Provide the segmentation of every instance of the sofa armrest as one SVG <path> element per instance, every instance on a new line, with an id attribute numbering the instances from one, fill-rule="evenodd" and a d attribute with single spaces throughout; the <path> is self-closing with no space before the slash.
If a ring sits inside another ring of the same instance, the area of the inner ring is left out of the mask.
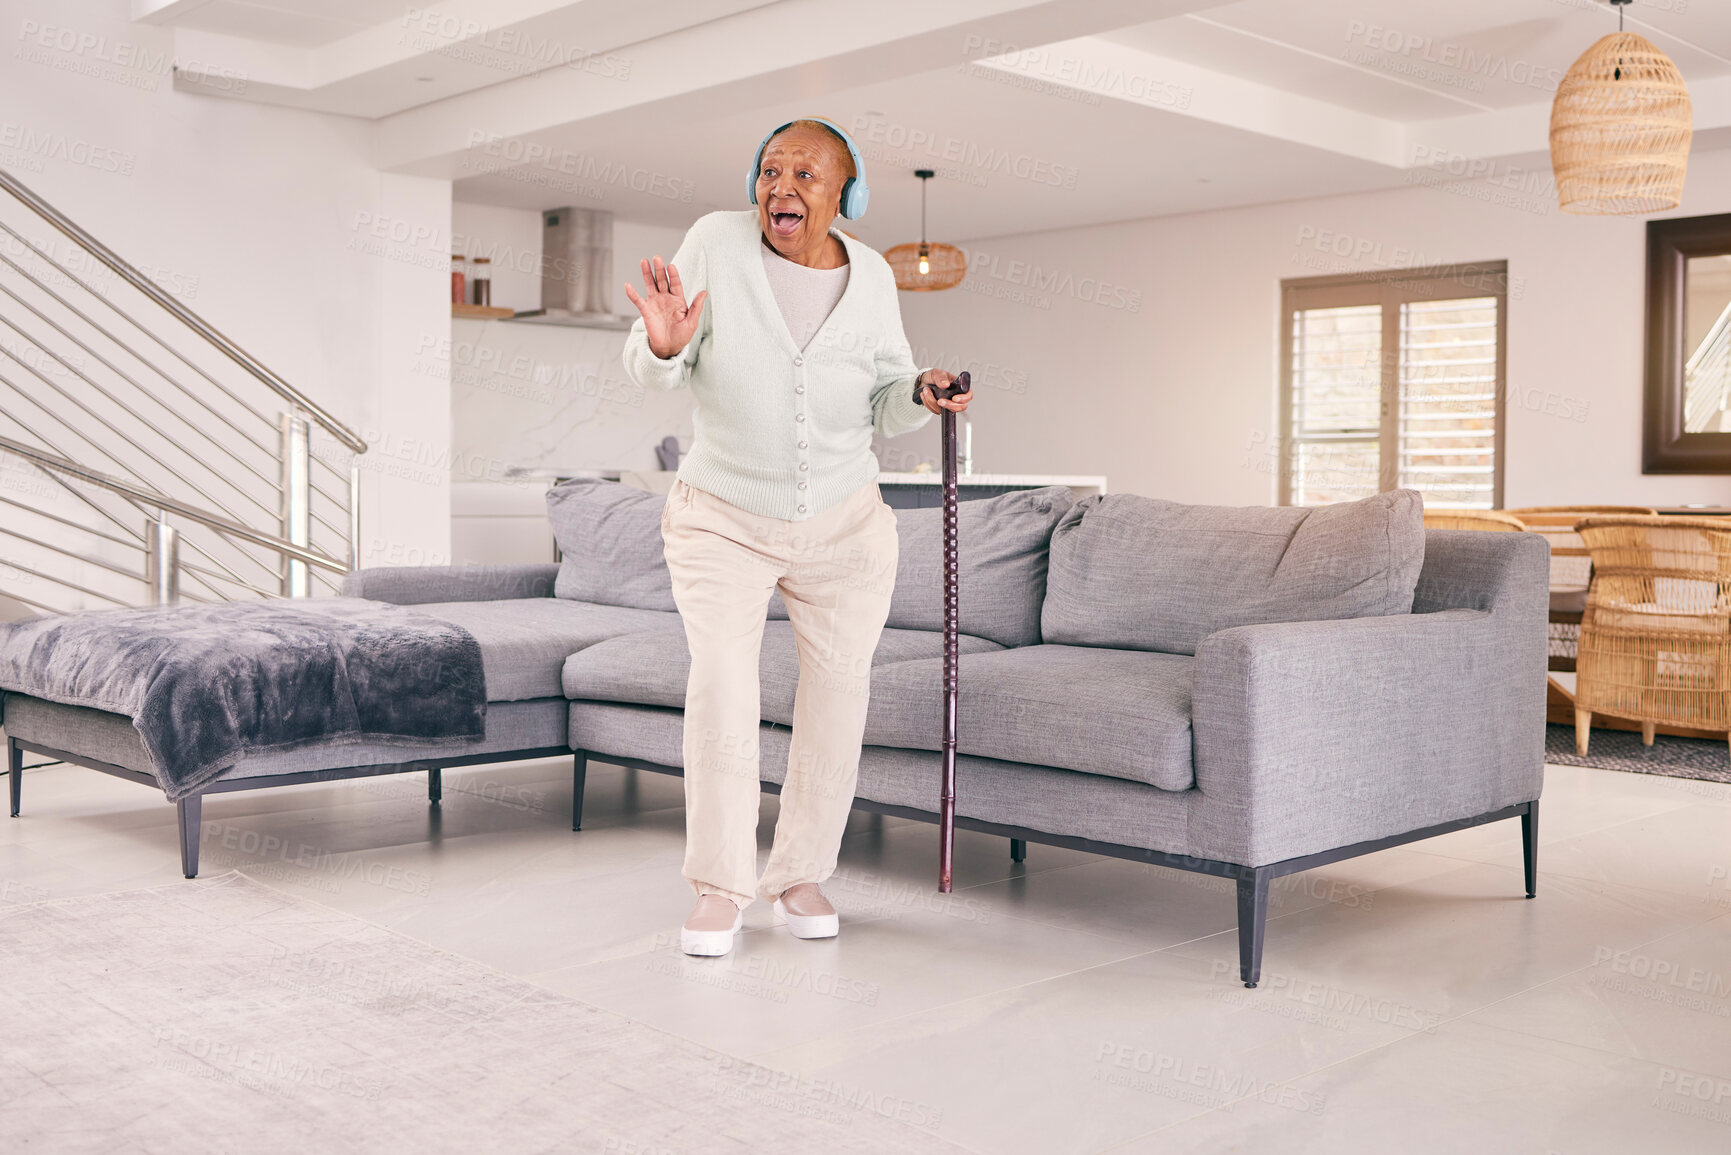
<path id="1" fill-rule="evenodd" d="M 1538 577 L 1532 590 L 1497 609 L 1465 609 L 1347 620 L 1248 626 L 1225 630 L 1207 638 L 1197 653 L 1193 697 L 1196 785 L 1201 797 L 1192 818 L 1191 847 L 1204 856 L 1258 866 L 1482 814 L 1538 797 L 1543 783 L 1546 678 L 1545 581 Z"/>
<path id="2" fill-rule="evenodd" d="M 354 571 L 344 576 L 342 595 L 405 605 L 469 601 L 484 601 L 553 596 L 554 583 L 560 567 L 555 563 L 535 564 L 467 565 L 437 567 L 383 567 Z"/>

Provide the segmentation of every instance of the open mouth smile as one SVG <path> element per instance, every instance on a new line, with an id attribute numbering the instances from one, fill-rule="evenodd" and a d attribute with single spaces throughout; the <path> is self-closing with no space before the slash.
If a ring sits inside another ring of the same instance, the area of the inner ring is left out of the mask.
<path id="1" fill-rule="evenodd" d="M 804 218 L 803 213 L 792 210 L 771 211 L 769 215 L 770 228 L 778 235 L 786 237 L 794 234 L 803 222 Z"/>

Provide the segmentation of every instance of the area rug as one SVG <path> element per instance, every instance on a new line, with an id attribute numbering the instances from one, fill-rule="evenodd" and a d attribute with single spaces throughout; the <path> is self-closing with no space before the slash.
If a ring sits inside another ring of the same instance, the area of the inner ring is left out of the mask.
<path id="1" fill-rule="evenodd" d="M 592 1152 L 625 1155 L 792 1152 L 957 1152 L 961 1149 L 902 1121 L 869 1094 L 771 1071 L 555 993 L 233 873 L 149 889 L 0 908 L 0 953 L 7 961 L 0 993 L 0 1151 L 225 1153 Z"/>
<path id="2" fill-rule="evenodd" d="M 1546 761 L 1552 764 L 1590 767 L 1726 783 L 1731 783 L 1731 748 L 1727 742 L 1657 735 L 1653 747 L 1644 746 L 1638 731 L 1592 730 L 1588 755 L 1577 755 L 1573 725 L 1548 724 L 1546 741 Z"/>

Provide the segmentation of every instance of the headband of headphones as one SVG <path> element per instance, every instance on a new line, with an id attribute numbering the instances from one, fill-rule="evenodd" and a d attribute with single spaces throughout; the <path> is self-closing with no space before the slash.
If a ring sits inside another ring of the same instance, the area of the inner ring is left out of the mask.
<path id="1" fill-rule="evenodd" d="M 848 179 L 842 188 L 839 211 L 842 217 L 852 220 L 862 217 L 869 203 L 869 188 L 865 179 L 862 156 L 850 135 L 838 125 L 826 119 L 817 117 L 803 117 L 799 120 L 808 120 L 822 125 L 831 131 L 845 144 L 852 158 L 856 175 Z M 748 177 L 748 198 L 750 204 L 757 204 L 756 185 L 762 162 L 763 153 L 774 136 L 792 126 L 796 121 L 788 121 L 766 135 L 756 151 L 752 167 Z"/>

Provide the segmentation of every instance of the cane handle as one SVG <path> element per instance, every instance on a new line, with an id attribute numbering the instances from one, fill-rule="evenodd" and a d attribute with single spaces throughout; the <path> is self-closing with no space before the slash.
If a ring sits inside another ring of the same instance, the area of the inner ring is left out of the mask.
<path id="1" fill-rule="evenodd" d="M 949 386 L 940 386 L 928 383 L 925 387 L 939 400 L 948 400 L 970 391 L 970 373 L 964 370 Z"/>

